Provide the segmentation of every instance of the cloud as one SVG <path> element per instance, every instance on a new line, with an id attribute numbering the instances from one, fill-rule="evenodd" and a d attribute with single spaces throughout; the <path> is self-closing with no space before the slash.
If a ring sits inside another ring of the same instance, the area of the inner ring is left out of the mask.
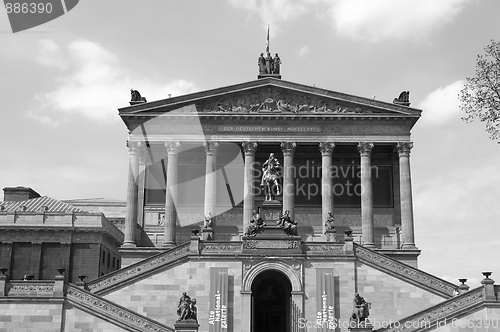
<path id="1" fill-rule="evenodd" d="M 367 0 L 337 0 L 330 3 L 329 14 L 331 23 L 338 33 L 354 39 L 360 39 L 372 42 L 379 42 L 389 40 L 422 40 L 427 38 L 432 32 L 453 21 L 470 0 L 442 0 L 438 1 L 432 0 L 381 0 L 377 1 Z"/>
<path id="2" fill-rule="evenodd" d="M 60 69 L 66 68 L 67 64 L 65 60 L 61 49 L 58 44 L 53 41 L 48 39 L 44 39 L 39 41 L 39 48 L 40 46 L 39 52 L 36 57 L 36 61 L 45 66 L 51 67 L 62 68 Z"/>
<path id="3" fill-rule="evenodd" d="M 458 95 L 460 90 L 463 88 L 465 82 L 461 79 L 446 86 L 438 88 L 426 96 L 424 100 L 419 103 L 417 107 L 423 110 L 422 115 L 421 123 L 425 124 L 438 125 L 443 124 L 453 118 L 459 119 L 460 115 Z"/>
<path id="4" fill-rule="evenodd" d="M 249 11 L 252 15 L 258 15 L 267 27 L 268 23 L 279 26 L 284 22 L 296 19 L 304 14 L 312 12 L 317 14 L 319 18 L 329 23 L 338 34 L 354 39 L 365 40 L 371 42 L 378 42 L 392 40 L 426 40 L 432 32 L 453 21 L 457 16 L 471 0 L 382 0 L 375 1 L 371 0 L 296 0 L 292 1 L 282 0 L 229 0 L 229 3 L 236 7 Z"/>
<path id="5" fill-rule="evenodd" d="M 117 108 L 126 106 L 130 97 L 130 88 L 137 89 L 150 101 L 160 99 L 167 98 L 169 94 L 173 96 L 193 92 L 198 90 L 194 83 L 181 80 L 176 80 L 166 83 L 154 82 L 133 76 L 121 63 L 117 55 L 94 42 L 86 40 L 79 40 L 72 42 L 63 50 L 54 42 L 50 40 L 42 40 L 40 44 L 40 49 L 36 59 L 40 64 L 50 67 L 59 67 L 62 71 L 55 81 L 56 88 L 47 92 L 41 92 L 35 95 L 36 107 L 27 111 L 26 116 L 55 125 L 74 116 L 79 116 L 102 123 L 118 121 Z"/>
<path id="6" fill-rule="evenodd" d="M 298 52 L 299 57 L 305 57 L 309 54 L 310 50 L 309 46 L 305 45 L 299 49 Z"/>
<path id="7" fill-rule="evenodd" d="M 309 11 L 310 1 L 302 0 L 229 0 L 230 4 L 237 8 L 240 8 L 249 12 L 253 15 L 258 15 L 263 22 L 263 26 L 267 29 L 267 24 L 270 24 L 272 28 L 270 31 L 271 35 L 275 34 L 279 29 L 282 23 L 288 21 L 296 19 Z"/>

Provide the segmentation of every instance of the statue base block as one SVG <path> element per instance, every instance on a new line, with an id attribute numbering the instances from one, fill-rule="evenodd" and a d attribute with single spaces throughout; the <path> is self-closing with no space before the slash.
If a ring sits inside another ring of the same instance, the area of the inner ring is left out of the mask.
<path id="1" fill-rule="evenodd" d="M 242 237 L 242 254 L 261 255 L 302 255 L 302 244 L 300 236 L 262 236 L 257 236 L 253 237 Z"/>
<path id="2" fill-rule="evenodd" d="M 206 228 L 208 229 L 203 229 L 201 233 L 201 239 L 204 241 L 212 241 L 214 239 L 213 234 L 213 229 L 210 229 Z"/>
<path id="3" fill-rule="evenodd" d="M 181 321 L 177 321 L 174 325 L 175 331 L 178 332 L 182 331 L 183 332 L 198 332 L 199 326 L 199 325 L 196 321 L 192 319 L 187 319 L 189 320 Z"/>
<path id="4" fill-rule="evenodd" d="M 281 75 L 279 74 L 259 74 L 258 77 L 258 79 L 269 78 L 269 77 L 272 78 L 281 79 Z"/>
<path id="5" fill-rule="evenodd" d="M 325 237 L 327 242 L 337 242 L 336 231 L 337 230 L 326 230 L 325 233 Z"/>
<path id="6" fill-rule="evenodd" d="M 358 325 L 354 323 L 353 326 L 349 327 L 348 330 L 354 332 L 372 332 L 373 330 L 373 326 L 369 323 L 362 323 Z"/>
<path id="7" fill-rule="evenodd" d="M 268 201 L 264 201 L 260 208 L 259 213 L 264 222 L 269 226 L 275 226 L 279 220 L 282 214 L 282 205 L 280 201 L 276 200 L 272 200 Z"/>

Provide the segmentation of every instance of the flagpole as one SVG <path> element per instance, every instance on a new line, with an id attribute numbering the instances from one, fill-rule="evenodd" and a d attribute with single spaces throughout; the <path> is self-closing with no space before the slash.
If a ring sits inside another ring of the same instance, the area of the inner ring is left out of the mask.
<path id="1" fill-rule="evenodd" d="M 268 24 L 267 36 L 266 41 L 266 54 L 269 53 L 269 35 L 270 25 Z"/>

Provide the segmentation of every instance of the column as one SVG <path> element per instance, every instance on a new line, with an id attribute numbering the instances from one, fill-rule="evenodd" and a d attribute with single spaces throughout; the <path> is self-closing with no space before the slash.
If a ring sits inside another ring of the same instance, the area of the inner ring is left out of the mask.
<path id="1" fill-rule="evenodd" d="M 139 158 L 138 183 L 138 192 L 137 215 L 137 223 L 142 227 L 144 227 L 144 213 L 146 182 L 145 184 L 146 178 L 146 160 L 148 160 L 146 157 L 145 151 L 141 151 Z M 140 239 L 139 241 L 138 245 L 140 245 Z"/>
<path id="2" fill-rule="evenodd" d="M 207 216 L 210 212 L 213 218 L 213 222 L 212 227 L 215 226 L 216 206 L 217 201 L 216 198 L 216 186 L 217 182 L 216 173 L 216 157 L 219 146 L 219 142 L 215 141 L 206 141 L 203 143 L 206 153 L 206 161 L 205 184 L 204 216 Z"/>
<path id="3" fill-rule="evenodd" d="M 165 144 L 168 156 L 167 161 L 167 174 L 166 187 L 165 210 L 164 237 L 162 246 L 171 247 L 175 246 L 177 214 L 175 204 L 177 200 L 178 165 L 178 153 L 180 149 L 180 142 L 176 141 L 166 141 Z"/>
<path id="4" fill-rule="evenodd" d="M 373 208 L 373 198 L 371 172 L 371 154 L 374 144 L 370 142 L 360 142 L 358 145 L 358 150 L 360 154 L 361 174 L 361 207 L 362 229 L 362 233 L 363 245 L 369 248 L 374 248 L 374 231 Z"/>
<path id="5" fill-rule="evenodd" d="M 281 147 L 283 154 L 284 158 L 283 169 L 283 211 L 289 210 L 291 219 L 294 220 L 294 197 L 295 193 L 294 186 L 294 181 L 293 158 L 296 147 L 296 142 L 281 142 Z"/>
<path id="6" fill-rule="evenodd" d="M 319 147 L 322 157 L 322 188 L 321 192 L 322 196 L 322 234 L 325 234 L 325 222 L 328 217 L 328 212 L 333 212 L 333 201 L 332 182 L 332 178 L 330 175 L 332 163 L 332 155 L 335 144 L 331 142 L 320 142 Z"/>
<path id="7" fill-rule="evenodd" d="M 409 142 L 397 142 L 397 151 L 399 155 L 400 192 L 401 218 L 403 249 L 415 249 L 414 230 L 412 196 L 411 185 L 410 162 L 409 157 L 411 148 L 413 147 L 413 143 Z"/>
<path id="8" fill-rule="evenodd" d="M 257 147 L 257 142 L 242 141 L 242 146 L 245 158 L 244 163 L 244 189 L 243 212 L 243 233 L 245 232 L 248 226 L 249 222 L 253 215 L 253 210 L 255 210 L 255 205 L 253 185 L 254 176 L 253 171 L 253 167 L 255 159 L 255 154 Z"/>
<path id="9" fill-rule="evenodd" d="M 127 145 L 129 154 L 129 160 L 128 183 L 127 191 L 126 214 L 125 223 L 124 242 L 122 247 L 136 247 L 136 241 L 135 237 L 136 233 L 137 213 L 138 186 L 136 181 L 139 169 L 139 157 L 141 142 L 127 141 Z"/>

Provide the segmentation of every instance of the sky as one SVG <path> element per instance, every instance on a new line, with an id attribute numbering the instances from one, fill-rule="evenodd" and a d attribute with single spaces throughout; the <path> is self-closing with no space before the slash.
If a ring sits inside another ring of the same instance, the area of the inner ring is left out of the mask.
<path id="1" fill-rule="evenodd" d="M 477 287 L 484 271 L 490 271 L 500 280 L 499 254 L 500 250 L 498 199 L 500 195 L 500 145 L 489 139 L 482 122 L 463 122 L 457 96 L 466 78 L 474 75 L 476 57 L 492 39 L 500 41 L 500 0 L 278 0 L 176 1 L 84 0 L 65 15 L 32 29 L 13 34 L 5 10 L 0 10 L 0 114 L 2 151 L 0 155 L 0 187 L 29 186 L 41 194 L 58 199 L 69 199 L 102 197 L 126 200 L 128 153 L 125 145 L 128 133 L 116 110 L 129 104 L 131 88 L 137 89 L 150 101 L 255 80 L 258 72 L 257 57 L 265 51 L 266 31 L 270 24 L 270 51 L 279 53 L 282 61 L 281 72 L 284 80 L 389 102 L 404 90 L 409 90 L 411 106 L 423 110 L 422 116 L 413 129 L 411 158 L 416 244 L 423 251 L 418 260 L 421 269 L 456 283 L 458 278 L 468 278 L 470 287 Z"/>

